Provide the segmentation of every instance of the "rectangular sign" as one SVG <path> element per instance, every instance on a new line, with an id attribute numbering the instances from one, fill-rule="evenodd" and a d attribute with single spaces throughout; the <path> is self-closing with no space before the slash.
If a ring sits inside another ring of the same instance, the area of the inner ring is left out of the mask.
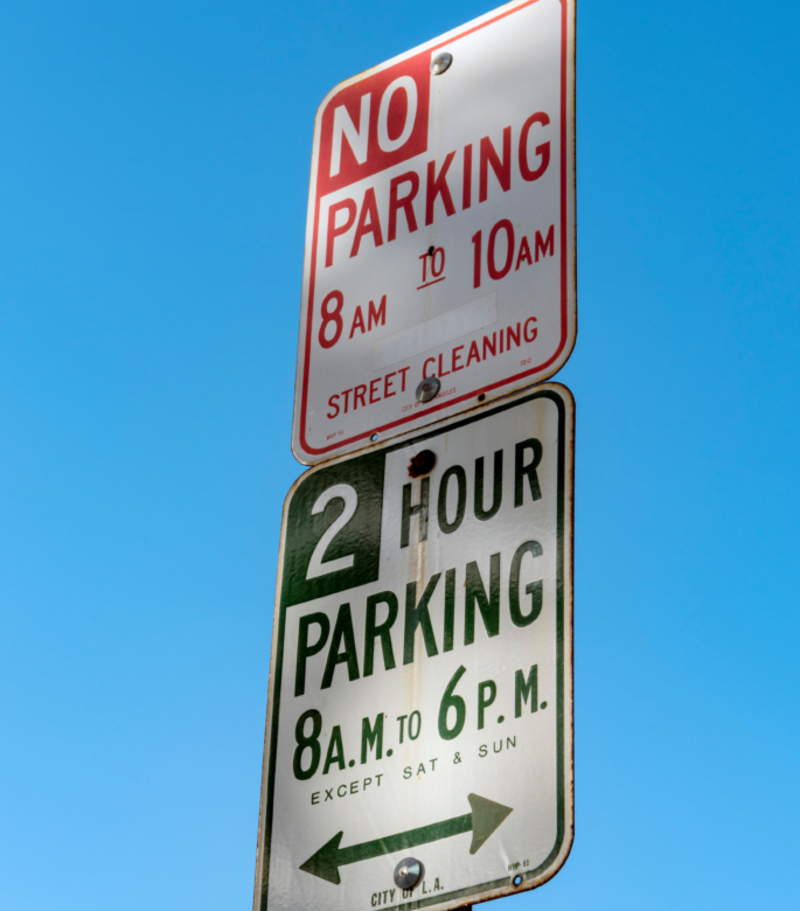
<path id="1" fill-rule="evenodd" d="M 448 909 L 537 887 L 561 869 L 572 844 L 572 607 L 573 399 L 565 386 L 543 385 L 360 454 L 332 461 L 300 477 L 285 502 L 271 666 L 255 896 L 255 911 L 400 908 Z"/>
<path id="2" fill-rule="evenodd" d="M 301 462 L 312 464 L 429 423 L 552 376 L 570 356 L 576 331 L 574 148 L 574 0 L 520 0 L 336 86 L 321 104 L 316 118 L 307 227 L 292 451 Z M 437 396 L 421 402 L 415 393 L 422 379 L 435 376 L 440 382 Z"/>

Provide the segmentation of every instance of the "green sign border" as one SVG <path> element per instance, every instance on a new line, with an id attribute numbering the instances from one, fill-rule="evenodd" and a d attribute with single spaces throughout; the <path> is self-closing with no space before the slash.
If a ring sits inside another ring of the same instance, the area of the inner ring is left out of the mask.
<path id="1" fill-rule="evenodd" d="M 506 887 L 515 892 L 524 891 L 524 884 L 540 877 L 560 854 L 567 831 L 567 803 L 565 791 L 565 770 L 567 759 L 565 752 L 565 608 L 564 597 L 565 575 L 565 541 L 567 458 L 572 468 L 573 452 L 567 453 L 567 407 L 561 389 L 570 397 L 574 417 L 574 402 L 567 388 L 559 384 L 549 384 L 531 393 L 517 393 L 508 399 L 487 405 L 460 420 L 449 420 L 401 441 L 386 445 L 381 451 L 386 455 L 540 398 L 548 398 L 556 404 L 558 411 L 557 551 L 556 590 L 557 705 L 557 831 L 555 843 L 547 858 L 536 868 L 526 871 L 519 870 L 496 880 L 438 895 L 434 898 L 403 901 L 385 908 L 418 909 L 462 899 L 482 900 L 479 896 Z M 267 796 L 259 847 L 262 874 L 260 883 L 256 882 L 256 909 L 267 911 L 276 765 L 286 611 L 283 596 L 283 567 L 285 544 L 282 539 L 277 602 L 279 606 L 278 639 L 274 663 L 271 671 L 270 716 L 268 722 L 270 751 L 266 780 Z M 284 507 L 284 530 L 291 502 L 302 484 L 312 475 L 336 465 L 375 456 L 373 452 L 356 454 L 312 467 L 295 482 L 286 499 Z M 514 879 L 522 877 L 521 885 L 514 886 Z M 574 480 L 574 470 L 568 476 Z"/>

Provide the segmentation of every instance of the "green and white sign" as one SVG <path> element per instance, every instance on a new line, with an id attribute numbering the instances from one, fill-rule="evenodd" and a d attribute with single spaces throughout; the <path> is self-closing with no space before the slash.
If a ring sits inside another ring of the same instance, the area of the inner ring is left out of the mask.
<path id="1" fill-rule="evenodd" d="M 345 457 L 310 470 L 294 484 L 285 502 L 267 722 L 255 899 L 256 911 L 400 908 L 450 909 L 536 887 L 557 873 L 569 853 L 573 835 L 572 768 L 572 596 L 573 400 L 566 387 L 548 383 L 353 457 Z M 419 863 L 419 879 L 407 889 L 396 883 L 396 869 L 405 858 Z"/>

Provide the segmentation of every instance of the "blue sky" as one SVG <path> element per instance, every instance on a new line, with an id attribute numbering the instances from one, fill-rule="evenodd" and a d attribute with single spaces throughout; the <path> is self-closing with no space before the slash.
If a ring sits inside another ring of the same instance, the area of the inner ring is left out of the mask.
<path id="1" fill-rule="evenodd" d="M 31 2 L 5 5 L 0 16 L 0 840 L 0 907 L 27 911 L 248 908 L 252 893 L 272 610 L 282 498 L 301 470 L 289 448 L 307 187 L 314 111 L 335 83 L 489 10 L 477 2 L 277 4 Z M 578 8 L 578 210 L 579 334 L 573 357 L 559 375 L 577 400 L 576 578 L 576 840 L 571 859 L 551 884 L 507 902 L 544 911 L 787 908 L 800 904 L 796 856 L 800 843 L 798 684 L 798 387 L 800 383 L 797 6 L 730 3 L 602 4 L 585 0 Z"/>

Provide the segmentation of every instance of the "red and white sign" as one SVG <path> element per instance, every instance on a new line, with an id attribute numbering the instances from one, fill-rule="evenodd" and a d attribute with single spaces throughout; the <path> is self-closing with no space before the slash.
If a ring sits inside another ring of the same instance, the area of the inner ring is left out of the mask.
<path id="1" fill-rule="evenodd" d="M 570 355 L 576 334 L 574 151 L 574 0 L 523 0 L 500 9 L 337 86 L 322 103 L 316 117 L 307 229 L 293 437 L 293 452 L 302 463 L 316 463 L 443 418 L 553 376 Z M 416 399 L 417 384 L 431 375 L 440 378 L 439 395 L 425 404 Z M 442 69 L 442 54 L 453 59 L 442 73 L 431 73 Z"/>

